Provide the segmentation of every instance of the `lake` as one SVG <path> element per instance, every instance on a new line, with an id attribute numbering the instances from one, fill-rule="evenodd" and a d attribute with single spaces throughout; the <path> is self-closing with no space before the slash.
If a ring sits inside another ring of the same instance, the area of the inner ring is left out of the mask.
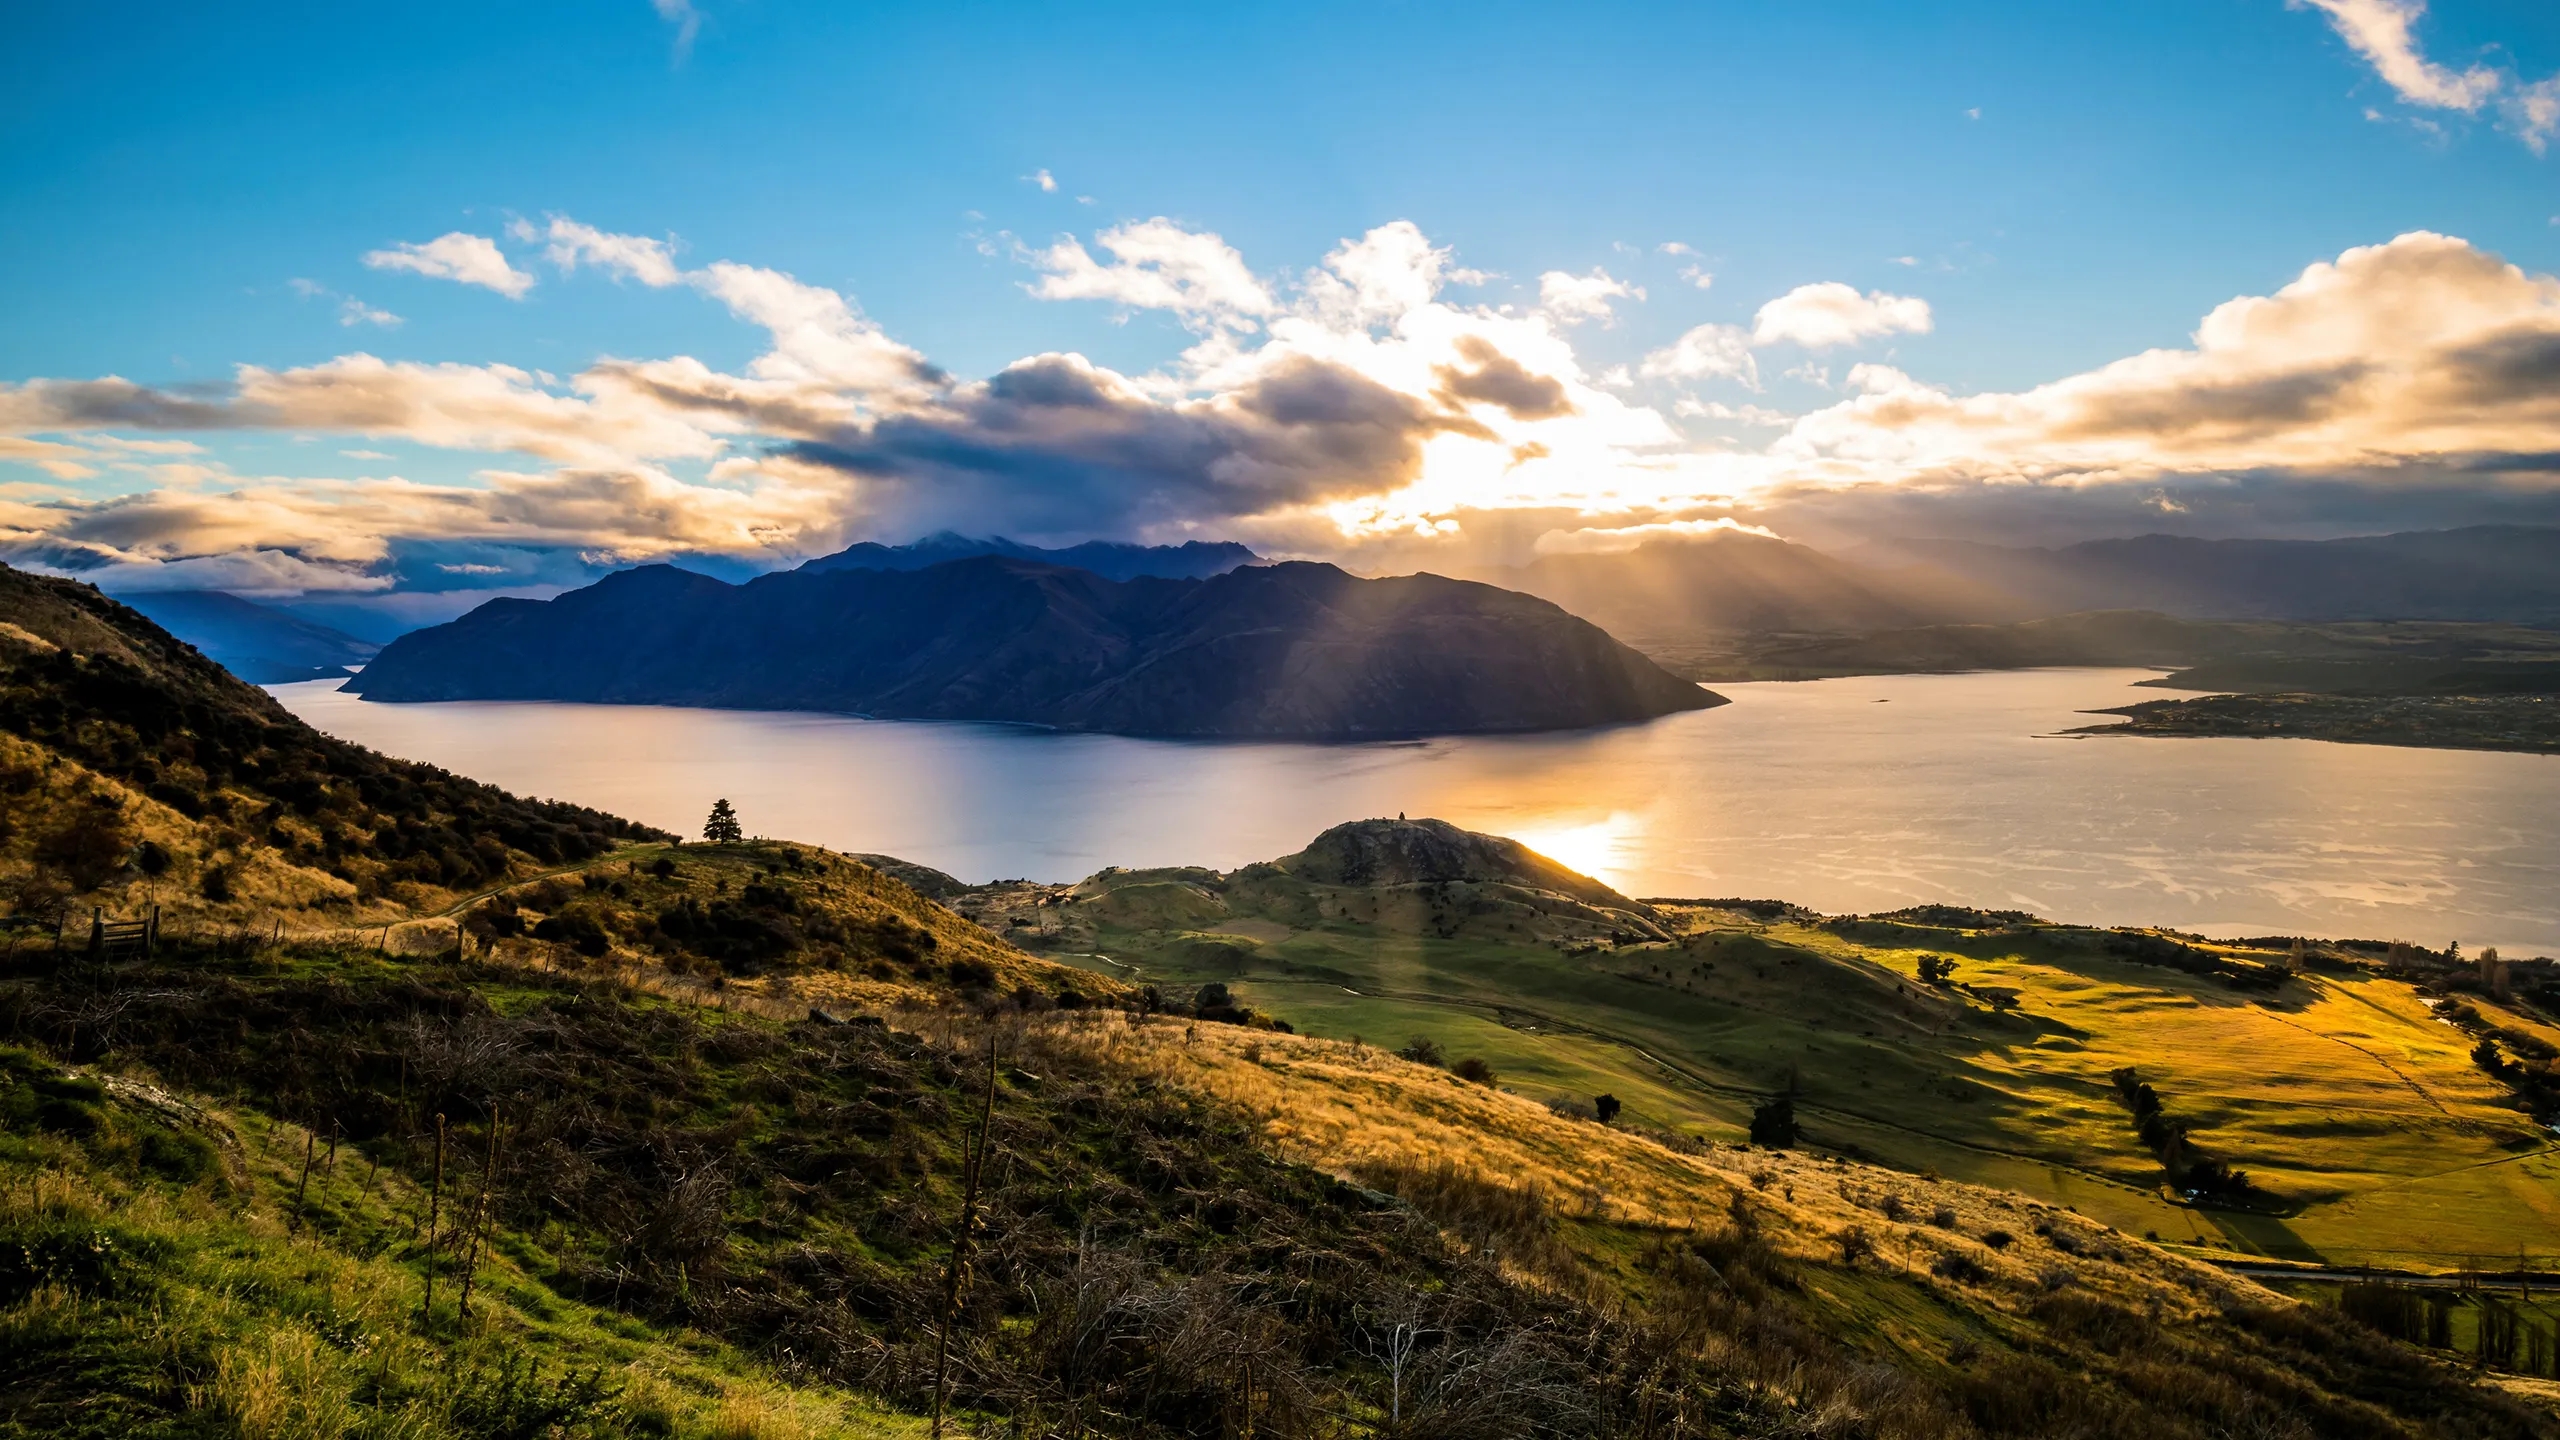
<path id="1" fill-rule="evenodd" d="M 1926 900 L 2013 909 L 2087 923 L 2160 924 L 2216 935 L 2275 933 L 2498 945 L 2513 955 L 2560 952 L 2560 757 L 2249 739 L 2060 737 L 2091 709 L 2160 697 L 2139 670 L 2046 670 L 1716 686 L 1735 703 L 1637 726 L 1564 734 L 1336 745 L 1156 741 L 976 724 L 872 721 L 840 715 L 531 703 L 369 704 L 323 681 L 270 688 L 295 713 L 330 734 L 533 795 L 572 800 L 692 835 L 715 797 L 730 798 L 750 832 L 905 858 L 969 879 L 1075 880 L 1105 866 L 1233 865 L 1288 854 L 1337 821 L 1406 813 L 1505 834 L 1639 896 L 1778 897 L 1830 912 L 1878 911 Z"/>

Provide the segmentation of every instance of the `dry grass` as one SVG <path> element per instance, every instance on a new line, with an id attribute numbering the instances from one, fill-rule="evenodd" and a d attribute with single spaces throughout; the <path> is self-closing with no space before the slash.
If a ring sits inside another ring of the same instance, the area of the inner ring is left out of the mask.
<path id="1" fill-rule="evenodd" d="M 1006 1044 L 1032 1056 L 1048 1046 L 1066 1047 L 1215 1097 L 1253 1116 L 1281 1153 L 1352 1179 L 1449 1167 L 1463 1175 L 1543 1196 L 1563 1215 L 1643 1228 L 1722 1234 L 1739 1204 L 1760 1226 L 1774 1249 L 1797 1258 L 1838 1263 L 1844 1232 L 1863 1229 L 1875 1247 L 1859 1264 L 1917 1276 L 1954 1270 L 1987 1300 L 2010 1309 L 2070 1284 L 2161 1314 L 2187 1314 L 2236 1302 L 2283 1303 L 2269 1291 L 2059 1208 L 2008 1192 L 1791 1151 L 1689 1145 L 1557 1115 L 1541 1104 L 1361 1045 L 1219 1025 L 1107 1014 L 1012 1020 Z M 967 1022 L 927 1011 L 900 1015 L 897 1023 L 961 1044 Z"/>

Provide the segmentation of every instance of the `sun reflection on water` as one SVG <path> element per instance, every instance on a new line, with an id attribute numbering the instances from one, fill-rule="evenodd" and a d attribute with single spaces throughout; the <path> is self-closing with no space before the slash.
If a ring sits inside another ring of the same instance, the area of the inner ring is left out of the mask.
<path id="1" fill-rule="evenodd" d="M 1613 812 L 1602 819 L 1577 824 L 1563 817 L 1510 827 L 1508 833 L 1527 847 L 1580 873 L 1613 886 L 1620 885 L 1629 869 L 1623 862 L 1632 853 L 1643 829 L 1640 817 L 1624 812 Z"/>

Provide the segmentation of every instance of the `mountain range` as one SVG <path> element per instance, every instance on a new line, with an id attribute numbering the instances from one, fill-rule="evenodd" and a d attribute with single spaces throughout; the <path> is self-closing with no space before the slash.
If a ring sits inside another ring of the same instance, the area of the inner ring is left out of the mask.
<path id="1" fill-rule="evenodd" d="M 1045 549 L 1000 537 L 969 537 L 943 530 L 902 546 L 863 541 L 842 551 L 805 562 L 798 569 L 812 574 L 853 569 L 917 570 L 954 560 L 993 555 L 1085 570 L 1117 582 L 1140 578 L 1203 579 L 1246 565 L 1261 563 L 1261 557 L 1240 543 L 1193 541 L 1171 546 L 1094 541 L 1059 549 Z"/>
<path id="2" fill-rule="evenodd" d="M 1734 635 L 1850 635 L 1931 625 L 2017 622 L 2099 610 L 2146 610 L 2186 619 L 2316 621 L 2414 620 L 2560 623 L 2560 527 L 2481 526 L 2329 540 L 2206 540 L 2158 534 L 2047 548 L 2021 548 L 1952 540 L 1908 540 L 1869 544 L 1842 555 L 1740 531 L 1656 542 L 1622 553 L 1550 555 L 1519 568 L 1475 570 L 1476 578 L 1542 596 L 1641 646 Z"/>
<path id="3" fill-rule="evenodd" d="M 1642 720 L 1723 703 L 1551 603 L 1486 585 L 1428 575 L 1362 580 L 1329 565 L 1302 562 L 1237 569 L 1208 579 L 1111 581 L 1095 573 L 996 555 L 913 569 L 779 572 L 738 586 L 666 566 L 639 567 L 549 601 L 495 600 L 454 622 L 400 637 L 347 687 L 375 701 L 522 699 L 844 711 L 893 718 L 1022 722 L 1075 730 L 1168 736 L 1334 738 L 1561 729 Z"/>

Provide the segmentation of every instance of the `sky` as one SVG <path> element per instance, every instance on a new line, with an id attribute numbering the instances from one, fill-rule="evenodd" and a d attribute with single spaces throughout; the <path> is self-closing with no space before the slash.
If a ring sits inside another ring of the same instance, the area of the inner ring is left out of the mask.
<path id="1" fill-rule="evenodd" d="M 2149 531 L 2306 537 L 2560 516 L 2560 8 L 2521 0 L 2172 0 L 2145 5 L 796 5 L 773 0 L 568 0 L 545 6 L 60 6 L 21 15 L 0 78 L 0 558 L 121 588 L 327 595 L 420 616 L 666 558 L 732 575 L 945 528 L 1039 541 L 1230 539 L 1372 571 L 1478 566 L 1740 527 L 1833 547 L 1929 535 L 2043 544 Z"/>

